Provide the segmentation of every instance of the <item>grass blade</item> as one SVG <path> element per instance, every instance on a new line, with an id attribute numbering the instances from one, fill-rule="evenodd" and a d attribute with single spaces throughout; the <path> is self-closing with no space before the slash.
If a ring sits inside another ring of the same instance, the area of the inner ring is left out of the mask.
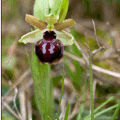
<path id="1" fill-rule="evenodd" d="M 76 96 L 77 100 L 79 103 L 79 107 L 80 111 L 77 117 L 77 120 L 81 120 L 82 118 L 82 113 L 84 109 L 84 103 L 80 105 L 79 99 L 74 87 L 73 85 L 72 87 L 74 92 Z M 83 100 L 85 100 L 85 94 L 87 93 L 84 93 L 83 96 Z"/>
<path id="2" fill-rule="evenodd" d="M 81 108 L 78 96 L 73 85 L 72 86 L 73 90 L 76 96 L 77 100 L 79 103 L 79 108 L 80 110 L 78 119 L 81 120 L 81 116 L 82 112 L 81 114 Z"/>
<path id="3" fill-rule="evenodd" d="M 94 118 L 96 118 L 101 115 L 111 110 L 116 108 L 117 106 L 118 108 L 118 104 L 116 105 L 115 105 L 104 110 L 94 115 Z M 87 120 L 91 120 L 89 119 L 91 118 L 87 119 Z"/>
<path id="4" fill-rule="evenodd" d="M 57 113 L 56 114 L 57 120 L 60 120 Z"/>
<path id="5" fill-rule="evenodd" d="M 113 100 L 115 98 L 113 97 L 109 98 L 108 100 L 103 103 L 101 104 L 103 105 L 101 105 L 94 110 L 94 114 L 95 113 L 99 110 L 109 102 Z M 92 115 L 90 114 L 83 120 L 85 120 L 90 119 L 88 118 Z"/>
<path id="6" fill-rule="evenodd" d="M 115 111 L 112 117 L 112 120 L 115 120 L 117 115 L 118 115 L 118 113 L 120 109 L 120 101 L 118 105 L 118 106 Z"/>
<path id="7" fill-rule="evenodd" d="M 109 102 L 113 100 L 115 98 L 113 97 L 109 98 L 106 102 L 102 103 L 102 105 L 101 105 L 94 110 L 94 114 L 95 113 L 104 106 Z"/>
<path id="8" fill-rule="evenodd" d="M 64 120 L 68 120 L 69 110 L 70 105 L 70 101 L 69 101 L 66 109 L 65 116 Z"/>

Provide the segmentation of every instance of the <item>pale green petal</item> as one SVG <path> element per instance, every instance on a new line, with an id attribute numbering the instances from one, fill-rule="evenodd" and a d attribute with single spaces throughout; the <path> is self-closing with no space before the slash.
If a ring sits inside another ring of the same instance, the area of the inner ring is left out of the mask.
<path id="1" fill-rule="evenodd" d="M 25 43 L 23 44 L 30 43 L 34 43 L 41 39 L 43 39 L 43 33 L 46 31 L 48 31 L 48 29 L 45 29 L 41 31 L 42 30 L 36 29 L 38 30 L 35 30 L 24 35 L 23 35 L 19 41 L 21 43 Z M 70 34 L 68 32 L 62 31 L 58 31 L 54 29 L 53 32 L 54 30 L 57 35 L 57 39 L 59 39 L 62 43 L 64 46 L 68 46 L 73 44 L 74 42 L 73 41 L 74 37 Z"/>
<path id="2" fill-rule="evenodd" d="M 38 30 L 35 30 L 24 35 L 23 35 L 19 41 L 21 43 L 25 43 L 23 44 L 30 43 L 34 43 L 39 40 L 42 39 L 43 39 L 43 34 L 46 30 L 47 29 L 40 31 L 42 30 L 36 29 Z"/>
<path id="3" fill-rule="evenodd" d="M 55 29 L 55 31 L 57 34 L 57 39 L 59 39 L 62 43 L 64 46 L 68 46 L 73 44 L 74 42 L 73 43 L 74 37 L 72 35 L 65 31 L 56 31 Z"/>

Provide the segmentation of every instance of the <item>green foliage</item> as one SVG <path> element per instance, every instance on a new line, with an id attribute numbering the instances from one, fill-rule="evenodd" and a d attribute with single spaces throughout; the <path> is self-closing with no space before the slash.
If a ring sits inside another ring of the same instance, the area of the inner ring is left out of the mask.
<path id="1" fill-rule="evenodd" d="M 2 111 L 2 120 L 19 120 L 11 113 L 9 113 L 11 112 L 6 109 Z"/>
<path id="2" fill-rule="evenodd" d="M 82 68 L 82 66 L 80 66 L 79 62 L 78 62 L 75 60 L 71 60 L 71 66 L 73 66 L 73 69 L 72 69 L 68 66 L 70 66 L 70 62 L 68 65 L 68 63 L 65 59 L 65 68 L 67 71 L 67 72 L 69 75 L 73 83 L 73 84 L 75 87 L 76 88 L 79 90 L 81 90 L 82 85 L 85 83 L 85 78 L 84 73 L 85 75 L 85 69 Z M 71 47 L 70 45 L 70 49 L 65 48 L 67 52 L 68 50 L 69 52 L 70 53 L 76 56 L 81 57 L 82 57 L 82 54 L 81 53 L 77 48 L 75 44 L 74 43 Z M 75 39 L 77 36 L 77 35 L 75 31 L 73 30 L 75 29 L 72 29 L 72 33 Z"/>
<path id="3" fill-rule="evenodd" d="M 69 0 L 62 0 L 62 2 L 59 15 L 59 22 L 63 21 L 65 18 L 67 14 L 69 4 Z"/>
<path id="4" fill-rule="evenodd" d="M 63 93 L 64 85 L 64 69 L 63 71 L 63 75 L 61 76 L 57 76 L 51 79 L 50 69 L 50 65 L 46 64 L 45 65 L 41 65 L 33 50 L 32 57 L 31 61 L 28 52 L 27 54 L 28 58 L 34 83 L 34 87 L 35 97 L 36 101 L 35 102 L 39 110 L 43 120 L 49 120 L 47 119 L 53 120 L 55 115 L 53 114 L 55 113 L 53 110 L 54 106 L 53 99 L 52 90 L 53 86 L 57 86 L 58 85 L 60 80 L 62 79 L 62 84 L 61 95 L 60 99 L 59 106 L 60 107 L 60 105 Z M 45 16 L 49 14 L 53 14 L 57 16 L 58 17 L 59 15 L 59 22 L 64 20 L 66 16 L 68 10 L 69 0 L 37 0 L 35 1 L 34 10 L 34 16 L 42 20 L 45 20 Z M 85 79 L 87 79 L 82 76 L 85 72 L 85 68 L 81 67 L 78 61 L 72 60 L 71 59 L 71 64 L 74 68 L 74 70 L 70 68 L 70 63 L 69 65 L 67 60 L 66 59 L 65 66 L 67 72 L 70 76 L 75 88 L 76 88 L 81 92 L 83 85 L 85 86 Z M 106 108 L 105 109 L 105 105 L 109 102 L 113 100 L 113 98 L 110 98 L 103 103 L 103 101 L 99 101 L 101 105 L 97 107 L 94 111 L 94 116 L 95 120 L 107 119 L 111 119 L 114 120 L 118 116 L 118 112 L 120 108 L 120 103 L 110 107 Z M 4 60 L 7 65 L 8 66 L 4 66 L 6 70 L 5 71 L 6 74 L 11 78 L 13 78 L 14 69 L 13 64 L 10 64 L 16 62 L 15 56 L 12 57 L 14 58 L 6 59 L 7 52 L 3 52 L 2 57 L 2 62 L 3 64 Z M 14 17 L 10 17 L 13 16 L 17 15 L 18 3 L 14 0 L 8 0 L 8 7 L 12 8 L 12 12 L 10 14 L 6 13 L 2 18 L 2 20 L 8 19 L 6 20 L 9 21 Z M 79 120 L 85 118 L 84 120 L 89 120 L 91 116 L 92 115 L 88 112 L 91 111 L 84 108 L 84 103 L 80 103 L 82 104 L 79 104 L 80 111 L 76 117 L 76 120 Z M 81 53 L 74 44 L 69 48 L 64 48 L 72 54 L 79 57 L 83 57 Z M 4 45 L 3 47 L 3 51 L 5 51 L 13 42 L 14 37 L 11 40 L 11 35 L 7 35 L 7 37 L 6 38 L 2 40 Z M 2 119 L 5 120 L 16 120 L 16 118 L 6 109 L 2 111 Z M 72 29 L 72 33 L 74 37 L 78 42 L 83 43 L 85 42 L 85 36 L 77 32 Z M 105 31 L 103 31 L 97 30 L 97 35 L 99 35 L 102 37 L 106 36 L 105 40 L 112 44 L 111 39 Z M 89 13 L 90 11 L 90 4 L 91 0 L 84 0 L 85 8 Z M 92 48 L 93 51 L 95 47 L 96 49 L 97 47 L 97 43 L 90 38 L 89 40 L 89 44 Z M 107 62 L 101 62 L 96 65 L 109 68 L 110 70 L 110 67 Z M 68 118 L 70 103 L 68 103 L 65 115 L 65 120 L 69 119 Z M 66 40 L 66 35 L 63 40 L 62 40 L 65 45 L 73 43 L 73 39 L 72 42 L 67 39 L 68 40 Z M 103 86 L 101 86 L 101 90 L 105 91 L 104 92 L 104 93 L 99 92 L 97 96 L 100 96 L 107 95 Z M 34 42 L 40 39 L 40 33 L 37 34 L 39 35 L 34 34 L 37 36 L 36 39 L 31 39 Z M 91 93 L 92 91 L 92 71 L 90 71 L 91 83 L 90 81 Z M 5 93 L 7 88 L 3 86 L 2 85 L 2 95 L 4 95 L 3 93 Z M 114 1 L 112 0 L 108 0 L 106 5 L 111 5 Z M 112 93 L 114 90 L 116 94 L 118 90 L 115 91 L 115 87 L 114 88 L 111 93 Z M 74 88 L 74 91 L 76 95 L 78 101 L 78 97 Z M 56 116 L 58 120 L 59 120 L 58 113 Z M 114 115 L 112 110 L 116 109 L 114 113 Z M 120 3 L 119 0 L 116 0 L 116 1 Z M 27 40 L 30 40 L 30 38 L 27 38 Z M 91 107 L 93 103 L 91 101 Z M 24 38 L 25 42 L 24 43 L 27 41 Z M 59 107 L 58 112 L 59 112 L 60 108 Z M 112 88 L 113 89 L 113 85 Z"/>
<path id="5" fill-rule="evenodd" d="M 35 0 L 34 9 L 34 16 L 42 20 L 45 20 L 45 16 L 49 14 L 49 0 Z"/>
<path id="6" fill-rule="evenodd" d="M 37 0 L 35 1 L 34 10 L 34 16 L 42 20 L 45 20 L 45 16 L 51 14 L 52 14 L 58 17 L 59 19 L 59 21 L 63 21 L 65 18 L 68 10 L 68 6 L 69 2 L 68 0 Z"/>
<path id="7" fill-rule="evenodd" d="M 59 110 L 60 110 L 60 106 L 63 94 L 64 88 L 64 67 L 63 69 L 63 73 L 62 78 L 62 82 L 61 95 L 59 105 L 57 112 L 58 115 Z M 57 116 L 57 115 L 56 115 L 56 116 Z"/>
<path id="8" fill-rule="evenodd" d="M 54 87 L 58 86 L 59 83 L 62 78 L 62 77 L 63 76 L 59 75 L 52 78 L 53 85 L 56 86 Z"/>
<path id="9" fill-rule="evenodd" d="M 77 119 L 75 120 L 82 120 L 82 113 L 84 109 L 84 103 L 82 104 L 80 104 L 79 99 L 74 87 L 73 86 L 73 90 L 76 96 L 77 100 L 79 103 L 79 110 L 80 110 L 77 116 Z M 84 95 L 85 97 L 85 94 Z"/>
<path id="10" fill-rule="evenodd" d="M 112 97 L 110 98 L 99 106 L 94 110 L 94 114 L 98 111 L 108 103 L 114 99 L 114 97 Z M 86 120 L 90 118 L 91 114 L 90 114 L 83 120 Z"/>
<path id="11" fill-rule="evenodd" d="M 94 115 L 94 118 L 96 118 L 101 115 L 105 113 L 114 109 L 119 105 L 117 104 L 115 105 L 101 111 Z M 88 120 L 89 120 L 89 119 L 88 118 Z"/>
<path id="12" fill-rule="evenodd" d="M 64 120 L 68 120 L 69 111 L 70 105 L 70 101 L 69 101 L 66 109 L 65 116 Z"/>
<path id="13" fill-rule="evenodd" d="M 7 109 L 2 110 L 2 120 L 19 120 L 8 110 Z M 6 86 L 2 86 L 2 95 L 4 95 L 7 92 L 8 88 Z M 12 108 L 13 107 L 13 104 L 12 103 L 8 105 Z M 18 99 L 17 99 L 17 103 L 18 103 Z M 13 109 L 14 110 L 14 109 Z M 14 111 L 15 112 L 15 111 Z"/>
<path id="14" fill-rule="evenodd" d="M 50 116 L 48 117 L 53 118 L 53 102 L 52 87 L 52 83 L 50 79 L 51 75 L 50 77 L 50 65 L 48 64 L 41 65 L 39 61 L 34 52 L 34 48 L 33 50 L 32 57 L 32 61 L 30 61 L 29 55 L 28 57 L 31 69 L 31 71 L 33 79 L 35 92 L 36 104 L 42 116 L 42 118 L 43 120 L 47 120 L 47 116 Z"/>
<path id="15" fill-rule="evenodd" d="M 58 14 L 59 16 L 60 5 L 61 7 L 62 0 L 49 0 L 50 12 L 52 14 L 57 16 Z"/>
<path id="16" fill-rule="evenodd" d="M 119 99 L 119 103 L 112 117 L 112 120 L 115 120 L 117 116 L 120 109 L 120 101 Z"/>
<path id="17" fill-rule="evenodd" d="M 92 67 L 91 54 L 90 53 L 91 51 L 89 49 L 89 63 L 90 77 L 90 101 L 91 115 L 91 120 L 94 120 L 94 106 L 93 93 L 93 82 L 92 71 Z"/>

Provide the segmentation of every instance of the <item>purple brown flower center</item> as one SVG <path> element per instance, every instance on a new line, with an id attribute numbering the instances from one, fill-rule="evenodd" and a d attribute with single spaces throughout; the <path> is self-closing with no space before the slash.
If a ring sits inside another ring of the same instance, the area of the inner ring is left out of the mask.
<path id="1" fill-rule="evenodd" d="M 43 38 L 46 40 L 50 41 L 54 39 L 56 39 L 56 33 L 53 31 L 47 31 L 43 34 Z"/>
<path id="2" fill-rule="evenodd" d="M 45 62 L 52 63 L 58 62 L 62 57 L 63 55 L 63 46 L 60 40 L 56 39 L 56 35 L 54 31 L 47 31 L 43 34 L 43 38 L 45 39 L 42 39 L 36 42 L 35 47 L 35 52 L 37 56 L 40 61 L 40 62 L 45 63 Z"/>

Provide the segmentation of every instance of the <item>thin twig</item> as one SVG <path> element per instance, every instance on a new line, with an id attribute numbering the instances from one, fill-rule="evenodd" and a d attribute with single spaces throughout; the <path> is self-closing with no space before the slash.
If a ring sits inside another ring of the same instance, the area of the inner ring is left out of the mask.
<path id="1" fill-rule="evenodd" d="M 61 106 L 61 113 L 59 117 L 60 120 L 64 120 L 66 108 L 67 99 L 66 101 L 67 97 L 67 94 L 64 94 L 62 98 L 60 108 Z"/>
<path id="2" fill-rule="evenodd" d="M 79 106 L 79 102 L 77 102 L 74 107 L 72 113 L 69 115 L 68 120 L 71 120 L 79 111 L 80 113 Z"/>
<path id="3" fill-rule="evenodd" d="M 80 31 L 78 32 L 84 35 L 84 32 L 87 31 L 87 35 L 88 35 L 90 39 L 91 37 L 94 41 L 95 36 L 92 30 L 88 29 L 88 28 L 81 24 L 78 24 L 74 27 L 76 31 Z M 98 41 L 99 39 L 100 44 L 105 46 L 105 48 L 109 48 L 111 46 L 106 42 L 105 41 L 102 37 L 98 36 Z M 79 22 L 78 21 L 78 23 L 79 23 Z M 81 29 L 80 30 L 80 28 L 81 28 Z M 95 41 L 96 41 L 96 40 L 95 39 Z"/>
<path id="4" fill-rule="evenodd" d="M 32 78 L 28 82 L 25 83 L 24 86 L 22 86 L 21 88 L 19 88 L 19 92 L 23 92 L 28 89 L 33 84 L 33 81 Z M 10 102 L 12 102 L 13 98 L 11 96 L 8 96 L 6 100 L 9 100 L 9 101 L 6 101 L 8 105 Z M 2 110 L 4 110 L 5 107 L 4 107 L 4 104 L 2 104 Z M 9 99 L 10 99 L 10 100 Z M 11 99 L 12 99 L 12 100 Z"/>
<path id="5" fill-rule="evenodd" d="M 93 83 L 93 99 L 95 99 L 95 94 L 97 82 L 97 80 L 94 80 Z"/>
<path id="6" fill-rule="evenodd" d="M 20 87 L 19 92 L 23 92 L 29 88 L 33 83 L 33 79 L 32 78 L 28 80 L 30 81 L 28 81 L 23 85 L 25 86 L 21 86 L 21 89 Z"/>
<path id="7" fill-rule="evenodd" d="M 117 78 L 120 78 L 120 74 L 116 72 L 113 72 L 109 70 L 107 70 L 103 68 L 99 67 L 95 65 L 92 65 L 92 69 L 102 73 L 110 75 Z"/>
<path id="8" fill-rule="evenodd" d="M 14 106 L 12 106 L 16 109 L 17 113 L 21 120 L 23 120 L 23 119 L 16 105 L 16 101 L 18 90 L 16 86 L 15 90 L 15 94 L 13 100 L 13 102 Z"/>
<path id="9" fill-rule="evenodd" d="M 5 94 L 2 98 L 2 101 L 5 102 L 5 100 L 9 94 L 13 91 L 15 87 L 21 83 L 24 79 L 25 77 L 29 75 L 31 71 L 30 72 L 30 68 L 26 70 L 23 74 L 11 87 Z"/>
<path id="10" fill-rule="evenodd" d="M 100 47 L 101 47 L 98 41 L 97 35 L 96 32 L 95 24 L 93 18 L 92 21 L 94 29 L 94 34 L 96 39 L 95 39 L 100 49 Z"/>
<path id="11" fill-rule="evenodd" d="M 26 120 L 26 114 L 27 116 L 26 111 L 26 96 L 25 98 L 26 94 L 25 96 L 25 91 L 23 92 L 19 92 L 19 96 L 18 94 L 20 103 L 20 109 L 21 115 L 23 119 L 24 120 Z"/>
<path id="12" fill-rule="evenodd" d="M 14 106 L 12 107 L 16 109 L 14 110 L 16 110 L 18 115 L 21 120 L 23 120 L 21 114 L 20 114 L 18 109 L 16 105 L 16 101 L 18 90 L 16 86 L 15 89 L 14 88 L 15 92 L 13 99 L 13 101 L 12 99 Z M 9 85 L 12 85 L 12 82 L 10 80 L 8 81 Z"/>
<path id="13" fill-rule="evenodd" d="M 80 52 L 82 53 L 83 57 L 87 63 L 88 65 L 89 61 L 87 57 L 84 53 L 82 49 L 79 45 L 75 39 L 74 38 L 74 42 Z"/>
<path id="14" fill-rule="evenodd" d="M 31 88 L 28 88 L 26 92 L 27 92 L 27 110 L 28 120 L 32 120 L 32 109 L 31 96 Z"/>
<path id="15" fill-rule="evenodd" d="M 103 47 L 101 47 L 92 51 L 92 56 L 90 57 L 92 57 L 98 52 L 103 50 L 104 49 L 105 49 L 104 45 Z"/>
<path id="16" fill-rule="evenodd" d="M 120 74 L 115 72 L 113 72 L 109 70 L 107 70 L 105 69 L 92 64 L 92 69 L 99 72 L 110 75 L 117 78 L 120 78 Z M 85 66 L 83 65 L 85 65 L 85 61 L 84 60 L 69 53 L 65 51 L 64 50 L 64 55 L 65 55 L 81 63 L 81 65 Z"/>
<path id="17" fill-rule="evenodd" d="M 79 107 L 77 108 L 69 115 L 68 120 L 70 120 L 78 114 L 80 110 L 79 111 Z"/>
<path id="18" fill-rule="evenodd" d="M 13 114 L 16 118 L 20 119 L 20 118 L 9 105 L 5 102 L 2 104 Z"/>
<path id="19" fill-rule="evenodd" d="M 109 35 L 112 39 L 112 46 L 115 51 L 120 55 L 119 49 L 117 49 L 116 42 L 114 36 L 116 36 L 111 33 L 112 30 L 110 28 L 110 23 L 107 23 L 107 30 L 109 34 Z"/>

